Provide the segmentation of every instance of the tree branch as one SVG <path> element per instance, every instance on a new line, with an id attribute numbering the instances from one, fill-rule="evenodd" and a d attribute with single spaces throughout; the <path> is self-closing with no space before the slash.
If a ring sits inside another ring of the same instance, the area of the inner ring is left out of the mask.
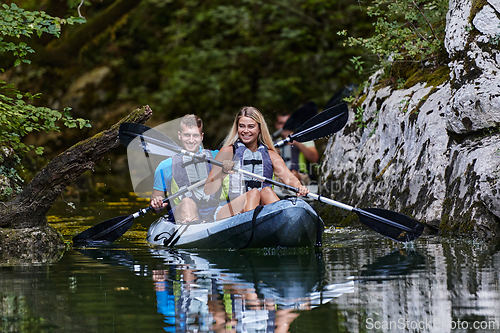
<path id="1" fill-rule="evenodd" d="M 82 16 L 81 11 L 80 11 L 83 4 L 84 4 L 84 0 L 81 0 L 81 1 L 77 8 L 79 16 L 79 17 L 84 18 L 84 16 Z"/>
<path id="2" fill-rule="evenodd" d="M 416 1 L 412 1 L 413 4 L 421 14 L 429 26 L 432 32 L 434 37 L 436 40 L 438 39 L 433 28 L 431 24 L 427 18 L 422 11 L 415 2 Z"/>
<path id="3" fill-rule="evenodd" d="M 59 155 L 50 162 L 37 174 L 20 195 L 0 208 L 0 227 L 21 228 L 39 227 L 47 225 L 46 215 L 55 200 L 69 184 L 75 181 L 77 177 L 86 171 L 94 168 L 95 163 L 103 159 L 105 154 L 120 145 L 118 135 L 120 123 L 127 122 L 144 123 L 151 117 L 152 111 L 149 106 L 137 109 L 110 128 L 76 144 Z"/>

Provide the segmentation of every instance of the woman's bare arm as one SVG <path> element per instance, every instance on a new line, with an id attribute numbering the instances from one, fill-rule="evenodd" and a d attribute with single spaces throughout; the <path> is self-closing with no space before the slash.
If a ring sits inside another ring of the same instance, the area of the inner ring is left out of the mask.
<path id="1" fill-rule="evenodd" d="M 273 164 L 274 174 L 280 178 L 282 182 L 288 185 L 295 187 L 299 189 L 299 195 L 305 195 L 310 192 L 306 187 L 301 184 L 299 179 L 293 175 L 293 173 L 287 168 L 285 163 L 279 154 L 275 152 L 270 150 L 269 152 L 271 160 Z"/>
<path id="2" fill-rule="evenodd" d="M 221 167 L 213 165 L 211 170 L 206 181 L 204 189 L 205 194 L 209 195 L 214 193 L 220 188 L 225 177 L 230 173 L 234 173 L 233 171 L 229 171 L 234 162 L 232 162 L 233 154 L 233 150 L 231 146 L 226 146 L 221 149 L 216 156 L 215 160 L 222 162 L 226 164 L 225 170 Z"/>

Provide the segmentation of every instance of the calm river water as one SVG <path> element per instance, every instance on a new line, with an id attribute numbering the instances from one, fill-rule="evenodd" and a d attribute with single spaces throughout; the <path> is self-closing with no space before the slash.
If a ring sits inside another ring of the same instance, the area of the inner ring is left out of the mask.
<path id="1" fill-rule="evenodd" d="M 54 264 L 0 265 L 1 332 L 265 332 L 500 332 L 500 292 L 499 288 L 500 254 L 498 246 L 462 239 L 423 237 L 411 244 L 404 245 L 390 241 L 370 230 L 342 229 L 329 228 L 324 237 L 324 246 L 319 249 L 270 249 L 235 251 L 170 251 L 149 246 L 144 240 L 148 225 L 156 216 L 137 218 L 133 229 L 112 245 L 103 247 L 71 248 Z M 97 202 L 74 209 L 63 203 L 54 206 L 50 213 L 49 222 L 69 240 L 76 234 L 95 224 L 119 215 L 127 215 L 147 206 L 147 202 L 123 200 L 119 202 Z"/>

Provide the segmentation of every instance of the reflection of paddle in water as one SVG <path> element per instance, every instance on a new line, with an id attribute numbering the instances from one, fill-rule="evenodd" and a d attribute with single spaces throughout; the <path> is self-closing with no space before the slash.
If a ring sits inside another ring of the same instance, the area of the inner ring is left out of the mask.
<path id="1" fill-rule="evenodd" d="M 414 271 L 425 267 L 425 257 L 416 251 L 414 250 L 408 250 L 398 249 L 382 257 L 378 258 L 371 264 L 364 266 L 360 276 L 366 277 L 362 281 L 396 279 L 399 277 L 407 275 Z"/>

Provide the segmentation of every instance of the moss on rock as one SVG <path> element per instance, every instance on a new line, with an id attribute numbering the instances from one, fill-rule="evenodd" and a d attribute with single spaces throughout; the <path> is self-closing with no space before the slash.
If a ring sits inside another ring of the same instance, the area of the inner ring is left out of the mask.
<path id="1" fill-rule="evenodd" d="M 46 225 L 41 227 L 16 229 L 6 228 L 0 228 L 0 265 L 4 265 L 28 263 L 49 263 L 58 261 L 68 247 L 61 234 L 52 227 Z"/>

